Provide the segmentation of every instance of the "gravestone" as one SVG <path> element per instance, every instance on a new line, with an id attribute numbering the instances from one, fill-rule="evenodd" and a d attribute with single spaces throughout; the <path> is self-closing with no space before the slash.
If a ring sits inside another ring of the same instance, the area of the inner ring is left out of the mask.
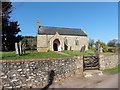
<path id="1" fill-rule="evenodd" d="M 81 50 L 80 51 L 80 52 L 84 52 L 86 47 L 84 46 L 86 45 L 82 46 Z"/>
<path id="2" fill-rule="evenodd" d="M 70 46 L 70 50 L 72 50 L 72 46 Z"/>
<path id="3" fill-rule="evenodd" d="M 23 42 L 22 47 L 22 54 L 25 54 L 25 44 Z"/>
<path id="4" fill-rule="evenodd" d="M 21 40 L 19 43 L 19 47 L 20 55 L 22 54 L 22 49 Z"/>
<path id="5" fill-rule="evenodd" d="M 25 44 L 22 44 L 21 40 L 18 44 L 16 41 L 15 45 L 16 55 L 19 56 L 23 54 L 25 54 Z"/>
<path id="6" fill-rule="evenodd" d="M 20 56 L 20 52 L 18 43 L 16 41 L 15 45 L 16 55 L 19 56 Z"/>
<path id="7" fill-rule="evenodd" d="M 101 46 L 100 48 L 100 53 L 102 53 L 103 52 L 103 48 Z"/>

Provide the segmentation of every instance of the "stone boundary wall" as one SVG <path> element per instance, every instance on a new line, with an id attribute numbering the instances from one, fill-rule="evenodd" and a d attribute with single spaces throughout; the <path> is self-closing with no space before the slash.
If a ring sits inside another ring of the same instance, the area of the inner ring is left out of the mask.
<path id="1" fill-rule="evenodd" d="M 99 59 L 100 63 L 100 70 L 112 68 L 118 65 L 118 61 L 119 57 L 118 59 L 118 54 L 100 54 L 99 57 L 100 61 Z"/>
<path id="2" fill-rule="evenodd" d="M 83 72 L 83 56 L 75 56 L 77 57 L 67 58 L 62 58 L 44 59 L 34 59 L 10 60 L 0 60 L 0 88 L 31 88 L 41 88 L 45 87 L 48 83 L 48 79 L 50 71 L 53 70 L 55 74 L 54 78 L 54 82 L 58 82 L 67 78 L 74 76 L 82 76 Z"/>
<path id="3" fill-rule="evenodd" d="M 76 55 L 78 56 L 67 58 L 60 58 L 36 59 L 30 59 L 12 60 L 0 60 L 0 89 L 4 87 L 7 88 L 42 88 L 48 85 L 48 79 L 50 71 L 53 70 L 55 74 L 54 78 L 54 82 L 57 82 L 62 81 L 71 77 L 78 76 L 83 76 L 83 55 Z M 100 70 L 106 69 L 108 68 L 112 68 L 118 65 L 118 55 L 114 54 L 115 55 L 107 54 L 109 55 L 103 54 L 99 54 L 100 64 Z"/>

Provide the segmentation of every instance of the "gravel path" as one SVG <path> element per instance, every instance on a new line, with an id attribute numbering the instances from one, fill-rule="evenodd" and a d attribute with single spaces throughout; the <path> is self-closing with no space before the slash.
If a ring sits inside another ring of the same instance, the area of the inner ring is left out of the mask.
<path id="1" fill-rule="evenodd" d="M 65 82 L 54 83 L 49 87 L 52 88 L 118 88 L 118 73 L 111 74 L 109 73 L 104 73 L 103 75 L 99 76 L 98 75 L 90 77 L 77 77 L 67 80 L 63 81 Z"/>

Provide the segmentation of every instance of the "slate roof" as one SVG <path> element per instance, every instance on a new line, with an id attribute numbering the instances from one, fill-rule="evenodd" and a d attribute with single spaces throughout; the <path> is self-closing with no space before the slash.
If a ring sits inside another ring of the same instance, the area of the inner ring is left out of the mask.
<path id="1" fill-rule="evenodd" d="M 55 35 L 57 31 L 60 35 L 68 35 L 81 36 L 87 36 L 87 35 L 83 30 L 79 29 L 68 28 L 54 27 L 43 26 L 39 26 L 38 33 L 38 34 L 43 35 Z"/>

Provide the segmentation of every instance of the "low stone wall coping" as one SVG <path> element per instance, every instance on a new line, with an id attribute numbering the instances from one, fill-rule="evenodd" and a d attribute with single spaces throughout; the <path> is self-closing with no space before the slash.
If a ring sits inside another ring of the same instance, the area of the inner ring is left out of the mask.
<path id="1" fill-rule="evenodd" d="M 5 62 L 17 62 L 30 61 L 40 61 L 51 60 L 55 60 L 68 59 L 76 59 L 78 57 L 69 57 L 65 58 L 48 58 L 36 59 L 21 59 L 9 60 L 0 60 L 0 63 Z"/>

